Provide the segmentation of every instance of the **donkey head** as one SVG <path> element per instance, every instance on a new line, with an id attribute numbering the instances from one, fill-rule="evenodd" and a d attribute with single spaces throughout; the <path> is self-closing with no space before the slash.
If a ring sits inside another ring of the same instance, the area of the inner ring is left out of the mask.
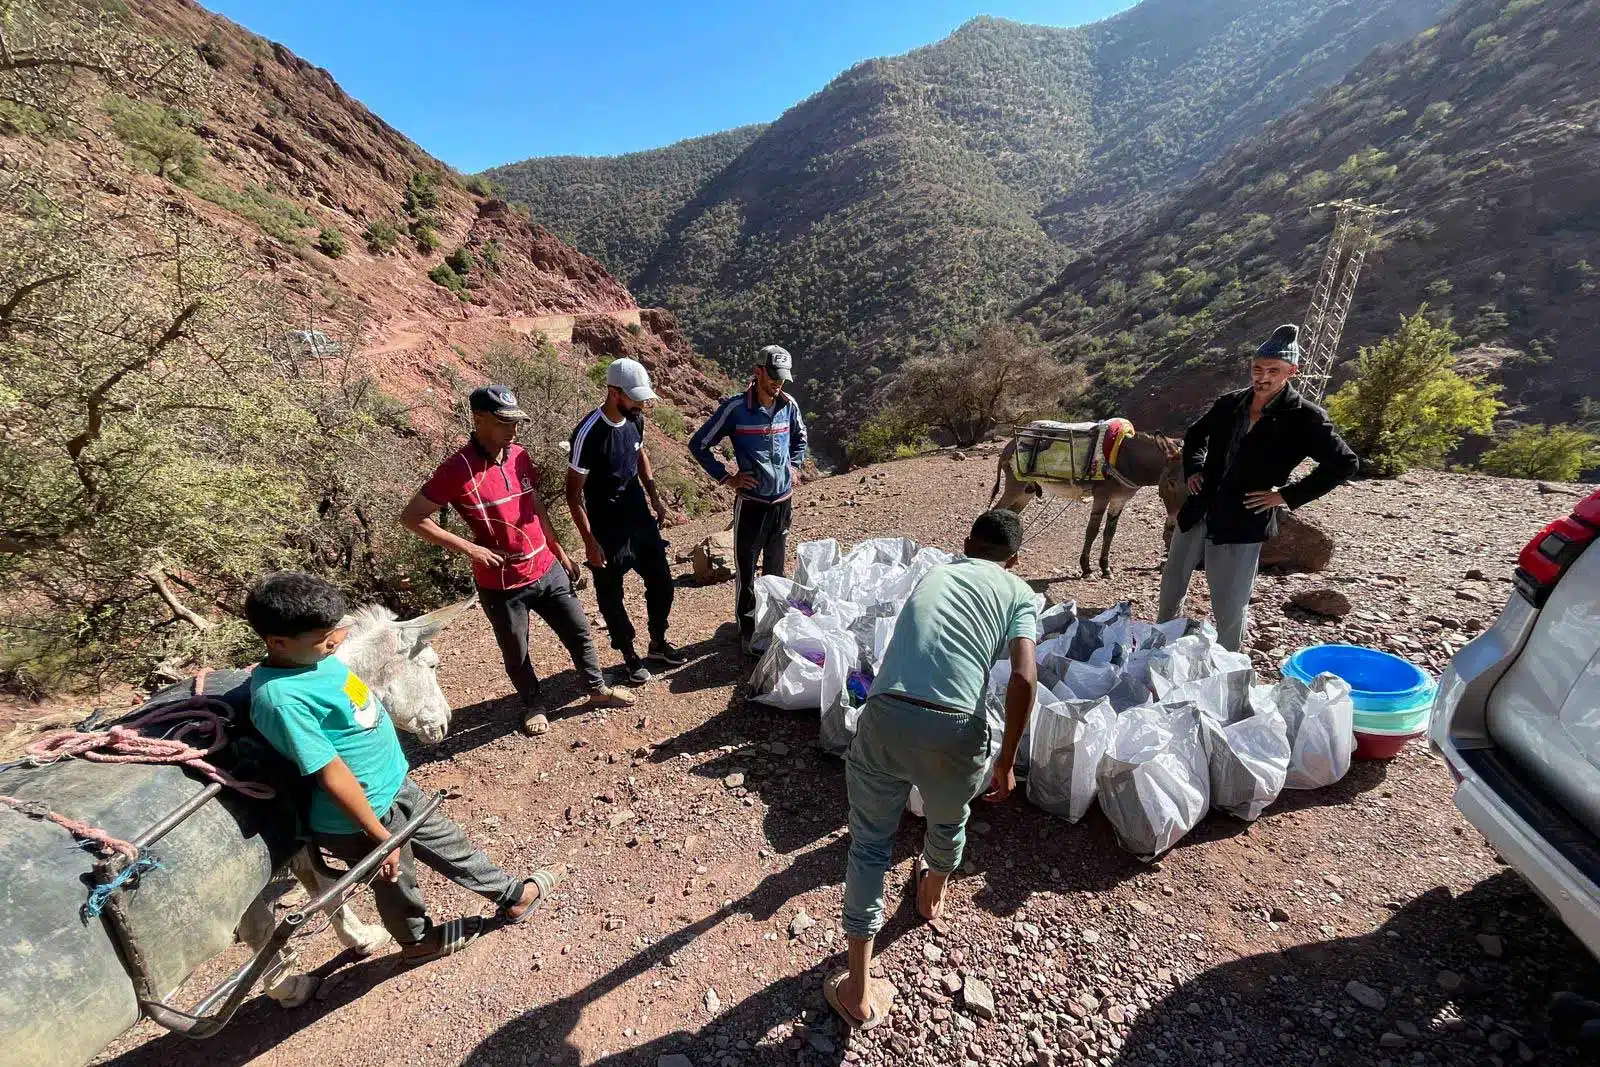
<path id="1" fill-rule="evenodd" d="M 440 658 L 431 643 L 447 626 L 476 603 L 476 596 L 407 621 L 400 621 L 393 612 L 380 605 L 370 605 L 356 610 L 342 621 L 350 633 L 337 652 L 338 658 L 369 685 L 389 712 L 396 726 L 433 745 L 442 742 L 448 730 L 452 710 L 436 676 Z"/>

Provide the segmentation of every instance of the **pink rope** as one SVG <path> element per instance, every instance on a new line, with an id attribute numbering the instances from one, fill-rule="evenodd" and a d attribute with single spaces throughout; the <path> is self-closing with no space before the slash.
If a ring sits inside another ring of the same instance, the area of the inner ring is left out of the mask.
<path id="1" fill-rule="evenodd" d="M 100 763 L 182 764 L 243 795 L 257 799 L 271 799 L 277 792 L 267 784 L 237 779 L 213 765 L 207 759 L 228 744 L 224 718 L 210 708 L 219 702 L 204 695 L 205 670 L 195 677 L 193 696 L 183 704 L 156 710 L 105 731 L 86 732 L 64 731 L 42 737 L 26 748 L 26 755 L 40 765 L 74 757 Z M 178 720 L 182 725 L 168 738 L 142 736 L 140 729 Z"/>
<path id="2" fill-rule="evenodd" d="M 94 842 L 102 856 L 109 856 L 113 853 L 122 853 L 131 863 L 139 858 L 140 850 L 131 843 L 115 837 L 103 830 L 86 823 L 52 811 L 39 804 L 28 802 L 6 795 L 0 795 L 0 803 L 24 815 L 49 821 L 58 825 L 77 838 Z"/>

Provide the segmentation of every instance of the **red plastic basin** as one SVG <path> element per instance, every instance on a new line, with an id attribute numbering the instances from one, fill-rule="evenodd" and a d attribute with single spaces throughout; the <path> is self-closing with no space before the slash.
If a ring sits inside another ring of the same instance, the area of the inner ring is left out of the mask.
<path id="1" fill-rule="evenodd" d="M 1386 760 L 1394 758 L 1410 740 L 1424 735 L 1426 730 L 1397 734 L 1367 732 L 1358 728 L 1354 731 L 1355 745 L 1352 755 L 1352 759 L 1369 760 Z"/>

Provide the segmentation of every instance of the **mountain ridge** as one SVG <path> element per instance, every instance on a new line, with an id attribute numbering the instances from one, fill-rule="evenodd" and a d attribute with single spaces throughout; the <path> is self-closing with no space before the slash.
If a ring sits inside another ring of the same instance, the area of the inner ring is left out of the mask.
<path id="1" fill-rule="evenodd" d="M 800 360 L 801 394 L 824 432 L 908 356 L 948 344 L 975 321 L 996 318 L 1047 283 L 1082 247 L 1125 224 L 1178 181 L 1211 160 L 1256 111 L 1280 113 L 1359 62 L 1375 41 L 1431 24 L 1444 0 L 1400 0 L 1359 6 L 1344 0 L 1223 0 L 1200 8 L 1172 0 L 1147 0 L 1126 12 L 1085 27 L 1042 27 L 987 17 L 972 19 L 945 38 L 905 54 L 857 63 L 764 127 L 746 128 L 748 143 L 704 178 L 667 219 L 651 212 L 653 250 L 630 240 L 613 219 L 618 207 L 548 193 L 567 174 L 577 183 L 594 164 L 537 160 L 495 168 L 490 174 L 546 224 L 605 260 L 625 245 L 624 279 L 646 299 L 676 310 L 700 349 L 732 368 L 759 344 L 781 340 Z M 680 169 L 676 146 L 628 157 L 632 170 Z M 631 193 L 620 185 L 612 195 L 624 204 Z"/>

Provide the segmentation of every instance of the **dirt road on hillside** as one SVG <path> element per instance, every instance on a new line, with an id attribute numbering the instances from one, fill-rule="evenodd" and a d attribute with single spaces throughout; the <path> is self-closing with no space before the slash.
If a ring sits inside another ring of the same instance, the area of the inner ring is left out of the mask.
<path id="1" fill-rule="evenodd" d="M 1550 1044 L 1542 1010 L 1555 990 L 1600 991 L 1595 962 L 1455 812 L 1444 767 L 1415 744 L 1389 765 L 1364 763 L 1333 789 L 1288 796 L 1251 826 L 1214 814 L 1158 864 L 1143 865 L 1119 849 L 1099 812 L 1071 827 L 1014 798 L 974 816 L 967 873 L 954 881 L 944 921 L 922 926 L 901 906 L 881 938 L 882 968 L 900 992 L 889 1026 L 846 1040 L 819 993 L 823 977 L 843 964 L 839 911 L 847 842 L 842 764 L 814 750 L 815 718 L 747 704 L 731 628 L 732 588 L 680 588 L 673 633 L 695 660 L 647 687 L 637 712 L 564 716 L 539 740 L 520 737 L 487 624 L 478 616 L 444 639 L 442 677 L 458 711 L 448 741 L 434 752 L 411 748 L 418 781 L 449 793 L 448 811 L 511 870 L 559 859 L 572 869 L 553 906 L 528 926 L 500 931 L 458 956 L 412 971 L 391 955 L 350 963 L 326 933 L 304 952 L 330 974 L 321 998 L 291 1012 L 254 998 L 219 1039 L 195 1045 L 143 1025 L 101 1060 L 122 1067 L 270 1065 L 507 1065 L 981 1064 L 1224 1065 L 1578 1064 L 1576 1054 Z M 1460 644 L 1503 605 L 1514 555 L 1533 530 L 1571 505 L 1516 482 L 1425 474 L 1346 487 L 1308 511 L 1337 535 L 1340 551 L 1324 576 L 1262 577 L 1254 609 L 1259 663 L 1313 640 L 1405 641 L 1422 662 Z M 819 482 L 800 491 L 794 539 L 904 534 L 952 549 L 989 494 L 993 456 L 923 458 Z M 1130 596 L 1143 616 L 1153 613 L 1160 555 L 1160 504 L 1145 493 L 1124 514 L 1111 580 L 1075 581 L 1081 510 L 1029 546 L 1022 571 L 1039 589 L 1097 607 Z M 1357 609 L 1344 623 L 1319 622 L 1284 608 L 1293 591 L 1325 584 L 1347 593 Z M 949 975 L 979 974 L 996 992 L 996 1019 L 971 1017 L 946 991 Z M 892 905 L 907 882 L 921 824 L 907 817 L 890 880 Z M 482 903 L 424 871 L 424 889 L 441 917 Z M 577 696 L 574 676 L 547 638 L 536 654 L 561 691 Z M 720 524 L 707 521 L 671 534 L 682 549 Z M 1376 994 L 1365 1007 L 1346 991 L 1354 981 Z"/>

